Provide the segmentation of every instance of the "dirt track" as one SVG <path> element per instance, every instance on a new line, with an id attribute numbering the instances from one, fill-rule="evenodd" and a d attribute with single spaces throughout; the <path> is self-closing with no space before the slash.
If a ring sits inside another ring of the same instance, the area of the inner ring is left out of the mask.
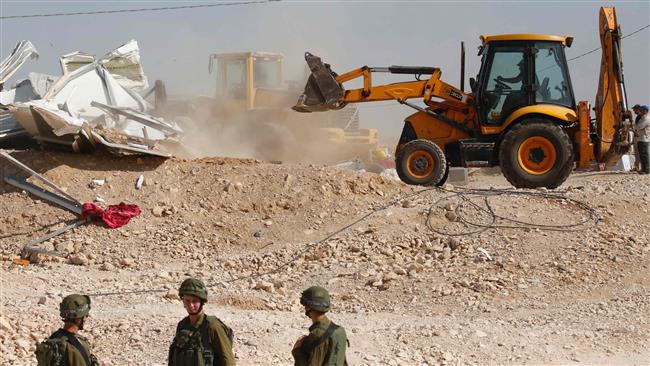
<path id="1" fill-rule="evenodd" d="M 66 252 L 65 260 L 46 258 L 25 268 L 11 264 L 26 242 L 48 232 L 75 215 L 1 184 L 0 189 L 0 249 L 2 290 L 0 328 L 0 364 L 32 365 L 35 339 L 41 339 L 59 327 L 58 304 L 62 296 L 71 292 L 92 293 L 161 290 L 142 294 L 93 296 L 92 317 L 85 332 L 103 365 L 163 365 L 176 322 L 184 315 L 181 304 L 172 297 L 179 283 L 188 275 L 199 276 L 211 285 L 207 312 L 218 316 L 236 331 L 235 353 L 240 365 L 291 365 L 290 346 L 309 324 L 298 304 L 299 292 L 311 284 L 322 284 L 333 292 L 332 318 L 347 329 L 351 344 L 347 357 L 353 365 L 490 364 L 649 364 L 650 279 L 648 273 L 650 242 L 650 178 L 630 174 L 576 173 L 560 189 L 567 197 L 587 203 L 599 218 L 597 225 L 588 220 L 590 213 L 571 201 L 535 196 L 494 196 L 488 199 L 495 213 L 514 219 L 548 225 L 561 225 L 586 220 L 575 232 L 528 229 L 489 229 L 478 234 L 450 237 L 432 232 L 425 224 L 430 206 L 451 193 L 434 189 L 409 197 L 302 253 L 307 245 L 396 199 L 420 190 L 386 178 L 321 166 L 267 164 L 252 160 L 206 159 L 192 161 L 84 156 L 59 153 L 21 152 L 13 155 L 45 175 L 81 201 L 91 201 L 99 194 L 107 203 L 132 202 L 140 205 L 144 213 L 123 228 L 112 230 L 99 225 L 85 225 L 45 245 Z M 490 217 L 460 205 L 464 197 L 481 206 L 484 198 L 464 196 L 440 201 L 432 210 L 431 226 L 437 230 L 466 230 L 458 219 L 484 223 Z M 470 188 L 509 188 L 502 176 L 472 175 Z M 96 177 L 108 180 L 104 186 L 91 189 L 87 184 Z M 147 182 L 140 191 L 133 187 L 140 173 Z M 5 176 L 16 172 L 2 160 L 0 168 Z"/>

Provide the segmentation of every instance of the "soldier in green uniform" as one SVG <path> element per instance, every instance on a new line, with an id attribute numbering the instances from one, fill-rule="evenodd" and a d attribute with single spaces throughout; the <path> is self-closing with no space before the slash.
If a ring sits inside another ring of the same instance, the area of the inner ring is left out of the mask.
<path id="1" fill-rule="evenodd" d="M 337 325 L 330 321 L 325 314 L 330 310 L 330 296 L 327 290 L 318 286 L 313 286 L 302 292 L 300 303 L 304 306 L 306 316 L 312 320 L 312 324 L 309 328 L 309 334 L 306 336 L 301 336 L 295 343 L 292 352 L 295 362 L 295 366 L 342 366 L 347 365 L 346 357 L 347 337 L 344 328 Z"/>
<path id="2" fill-rule="evenodd" d="M 192 278 L 188 278 L 182 282 L 179 291 L 179 295 L 188 314 L 185 318 L 178 323 L 175 336 L 169 350 L 168 366 L 230 366 L 235 365 L 232 349 L 233 331 L 217 318 L 205 315 L 202 308 L 208 299 L 207 290 L 202 281 Z"/>
<path id="3" fill-rule="evenodd" d="M 65 297 L 60 305 L 60 315 L 64 323 L 63 327 L 55 332 L 46 340 L 38 344 L 35 352 L 38 366 L 98 366 L 99 364 L 96 357 L 92 354 L 88 340 L 77 333 L 84 328 L 84 323 L 89 314 L 91 302 L 88 295 L 72 294 Z"/>

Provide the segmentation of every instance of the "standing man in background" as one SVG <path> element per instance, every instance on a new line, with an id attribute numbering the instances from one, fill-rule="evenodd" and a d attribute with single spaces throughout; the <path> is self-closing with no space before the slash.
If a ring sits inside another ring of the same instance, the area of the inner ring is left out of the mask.
<path id="1" fill-rule="evenodd" d="M 634 128 L 635 134 L 636 146 L 640 162 L 640 167 L 639 174 L 650 174 L 650 159 L 649 155 L 650 133 L 650 117 L 648 114 L 649 107 L 646 105 L 634 105 L 633 110 L 637 116 L 635 120 L 635 124 Z"/>

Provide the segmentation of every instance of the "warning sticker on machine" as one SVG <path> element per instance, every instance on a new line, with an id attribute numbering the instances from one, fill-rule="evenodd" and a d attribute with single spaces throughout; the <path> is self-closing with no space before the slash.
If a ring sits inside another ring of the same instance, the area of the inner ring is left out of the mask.
<path id="1" fill-rule="evenodd" d="M 460 101 L 464 100 L 463 99 L 463 95 L 460 93 L 454 90 L 449 89 L 449 96 Z"/>

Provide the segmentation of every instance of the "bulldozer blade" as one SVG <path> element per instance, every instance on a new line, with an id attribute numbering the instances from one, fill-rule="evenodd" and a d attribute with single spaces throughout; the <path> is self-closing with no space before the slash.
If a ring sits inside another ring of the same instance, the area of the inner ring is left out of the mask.
<path id="1" fill-rule="evenodd" d="M 291 108 L 297 111 L 307 113 L 317 111 L 323 111 L 342 108 L 346 105 L 341 102 L 345 92 L 341 84 L 335 79 L 336 73 L 332 72 L 329 64 L 324 64 L 320 58 L 306 51 L 305 59 L 311 72 L 303 93 L 299 98 L 297 104 Z"/>

